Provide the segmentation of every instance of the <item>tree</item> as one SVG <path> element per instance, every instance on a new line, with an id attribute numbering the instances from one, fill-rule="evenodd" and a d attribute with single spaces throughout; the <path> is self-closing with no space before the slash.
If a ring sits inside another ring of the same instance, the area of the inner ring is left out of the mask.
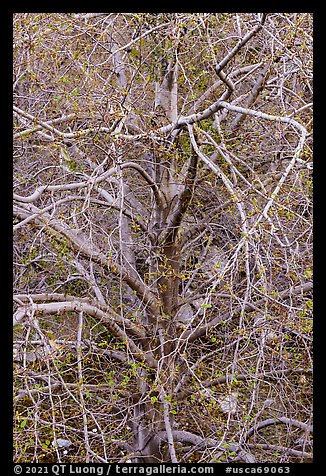
<path id="1" fill-rule="evenodd" d="M 15 453 L 15 461 L 125 462 L 269 462 L 311 461 L 312 228 L 311 224 L 312 136 L 312 20 L 310 14 L 196 14 L 19 13 L 14 16 L 14 217 Z"/>

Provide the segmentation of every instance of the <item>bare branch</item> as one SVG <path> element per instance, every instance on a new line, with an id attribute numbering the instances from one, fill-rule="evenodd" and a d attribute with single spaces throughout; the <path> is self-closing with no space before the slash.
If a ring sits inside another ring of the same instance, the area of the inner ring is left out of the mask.
<path id="1" fill-rule="evenodd" d="M 230 52 L 226 55 L 224 59 L 215 66 L 215 70 L 217 74 L 221 71 L 238 52 L 248 41 L 262 29 L 262 27 L 266 20 L 267 14 L 263 13 L 260 21 L 251 31 L 246 34 Z"/>
<path id="2" fill-rule="evenodd" d="M 57 220 L 45 213 L 34 218 L 34 222 L 39 226 L 45 225 L 67 238 L 70 248 L 74 251 L 76 251 L 82 255 L 92 259 L 95 262 L 108 269 L 114 274 L 122 277 L 122 278 L 138 295 L 146 303 L 153 314 L 158 316 L 160 313 L 160 305 L 153 293 L 137 278 L 130 275 L 127 271 L 123 269 L 109 257 L 106 256 L 96 248 L 94 244 L 88 242 L 86 238 L 79 235 L 63 225 Z M 37 209 L 31 205 L 28 205 L 28 211 L 35 213 Z M 25 218 L 25 214 L 16 209 L 16 215 Z"/>
<path id="3" fill-rule="evenodd" d="M 87 303 L 74 300 L 76 301 L 58 302 L 35 304 L 21 308 L 20 308 L 14 313 L 13 320 L 14 325 L 21 323 L 30 313 L 32 310 L 33 316 L 42 315 L 64 314 L 71 311 L 80 312 L 84 312 L 98 319 L 109 328 L 113 335 L 126 344 L 137 360 L 147 362 L 150 366 L 155 368 L 157 364 L 154 358 L 148 354 L 144 354 L 142 350 L 133 342 L 119 326 L 122 324 L 132 328 L 134 332 L 136 331 L 139 337 L 139 329 L 126 320 L 120 323 L 117 315 L 109 317 L 109 316 L 98 308 Z M 140 332 L 140 338 L 142 335 Z"/>
<path id="4" fill-rule="evenodd" d="M 279 417 L 275 418 L 270 418 L 262 421 L 250 428 L 246 433 L 242 441 L 245 442 L 254 434 L 266 427 L 273 425 L 284 424 L 284 425 L 293 426 L 312 433 L 313 431 L 313 426 L 296 420 L 291 419 L 287 417 Z"/>
<path id="5" fill-rule="evenodd" d="M 186 330 L 180 337 L 180 341 L 184 340 L 192 342 L 192 341 L 205 334 L 212 327 L 216 326 L 217 324 L 226 320 L 232 319 L 237 316 L 239 312 L 243 309 L 243 305 L 241 305 L 234 309 L 231 316 L 229 312 L 223 314 L 216 317 L 210 321 L 204 326 L 196 329 L 192 331 Z M 276 301 L 281 303 L 280 299 L 285 299 L 290 296 L 303 293 L 309 293 L 313 288 L 313 282 L 308 282 L 301 285 L 301 284 L 289 289 L 282 291 L 279 295 Z M 267 299 L 271 298 L 267 296 L 257 301 L 252 303 L 247 302 L 244 306 L 244 310 L 248 312 L 255 311 L 259 310 L 259 306 L 264 303 Z"/>

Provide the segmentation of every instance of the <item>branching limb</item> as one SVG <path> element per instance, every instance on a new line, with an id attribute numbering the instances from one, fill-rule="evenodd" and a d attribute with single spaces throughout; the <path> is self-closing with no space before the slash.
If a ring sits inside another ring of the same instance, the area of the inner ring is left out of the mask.
<path id="1" fill-rule="evenodd" d="M 14 294 L 14 300 L 19 301 L 26 304 L 32 302 L 40 303 L 44 305 L 46 301 L 53 301 L 47 307 L 49 313 L 54 313 L 57 312 L 58 314 L 71 310 L 81 309 L 90 315 L 101 319 L 101 321 L 106 322 L 113 321 L 122 327 L 127 329 L 135 336 L 139 338 L 145 338 L 145 333 L 141 328 L 128 319 L 122 317 L 112 309 L 112 307 L 98 303 L 91 303 L 89 299 L 65 294 L 55 293 L 44 293 L 39 294 Z M 14 318 L 14 325 L 20 322 L 25 317 L 28 306 L 26 307 L 22 307 L 15 313 L 17 322 L 15 322 L 15 315 Z M 38 309 L 42 312 L 42 307 Z M 54 311 L 52 311 L 54 305 Z"/>
<path id="2" fill-rule="evenodd" d="M 245 443 L 251 436 L 264 428 L 268 427 L 268 426 L 280 424 L 284 424 L 291 427 L 292 426 L 296 427 L 308 432 L 313 433 L 313 426 L 296 420 L 291 419 L 287 417 L 278 417 L 276 418 L 271 418 L 264 420 L 253 426 L 247 431 L 243 438 L 243 443 Z"/>
<path id="3" fill-rule="evenodd" d="M 77 174 L 83 178 L 87 178 L 87 180 L 80 182 L 67 183 L 59 185 L 46 185 L 38 187 L 30 196 L 25 197 L 17 194 L 13 194 L 13 199 L 23 203 L 30 203 L 34 202 L 40 198 L 40 197 L 45 191 L 50 192 L 60 192 L 79 189 L 87 187 L 93 187 L 102 182 L 107 180 L 118 172 L 118 167 L 112 167 L 106 171 L 102 174 L 96 177 L 91 177 L 84 174 Z M 120 165 L 120 169 L 129 168 L 133 168 L 137 170 L 143 177 L 151 187 L 156 195 L 160 203 L 161 199 L 157 185 L 153 181 L 149 175 L 137 164 L 132 162 L 128 162 Z"/>
<path id="4" fill-rule="evenodd" d="M 266 64 L 263 69 L 258 78 L 249 96 L 246 101 L 246 107 L 248 108 L 252 106 L 256 101 L 259 95 L 263 88 L 265 83 L 268 76 L 268 71 L 271 65 Z M 230 126 L 229 131 L 232 132 L 241 124 L 245 117 L 245 115 L 239 113 L 233 121 Z"/>
<path id="5" fill-rule="evenodd" d="M 190 158 L 186 173 L 185 174 L 184 185 L 184 189 L 181 193 L 177 200 L 177 205 L 173 212 L 169 218 L 167 223 L 165 232 L 160 236 L 160 241 L 163 243 L 170 243 L 174 241 L 183 218 L 188 208 L 191 201 L 193 194 L 193 190 L 197 171 L 198 159 L 198 155 L 192 150 L 192 154 Z"/>
<path id="6" fill-rule="evenodd" d="M 127 336 L 126 332 L 120 328 L 117 317 L 115 316 L 114 320 L 98 308 L 89 304 L 83 302 L 77 301 L 56 302 L 36 304 L 35 303 L 29 306 L 20 307 L 14 314 L 13 319 L 13 324 L 15 325 L 21 323 L 27 315 L 28 318 L 32 311 L 33 316 L 42 315 L 64 314 L 71 311 L 78 312 L 84 312 L 100 320 L 103 324 L 107 326 L 114 336 L 118 338 L 121 342 L 126 343 L 136 360 L 145 362 L 152 368 L 156 368 L 157 364 L 156 360 L 149 354 L 145 353 L 135 344 L 131 338 Z M 133 326 L 133 330 L 135 330 L 135 326 Z"/>
<path id="7" fill-rule="evenodd" d="M 58 220 L 52 217 L 48 213 L 44 213 L 34 219 L 34 223 L 38 226 L 46 226 L 53 231 L 59 233 L 59 236 L 63 236 L 68 239 L 68 244 L 71 249 L 76 252 L 91 259 L 95 262 L 103 267 L 108 268 L 114 275 L 121 276 L 124 282 L 130 286 L 137 294 L 140 299 L 145 303 L 152 314 L 156 315 L 160 315 L 160 304 L 156 297 L 138 277 L 132 276 L 124 269 L 116 263 L 109 257 L 105 256 L 94 244 L 89 242 L 84 236 L 79 235 L 74 231 L 64 225 Z M 19 210 L 15 211 L 16 215 L 23 218 L 26 218 L 26 214 L 38 212 L 38 209 L 32 205 L 26 205 L 25 211 Z"/>
<path id="8" fill-rule="evenodd" d="M 227 451 L 231 451 L 235 453 L 240 456 L 243 461 L 251 463 L 255 462 L 255 461 L 252 455 L 244 450 L 241 446 L 237 444 L 218 441 L 212 438 L 206 438 L 187 431 L 177 430 L 173 430 L 173 436 L 174 440 L 184 444 L 191 444 L 199 449 L 210 448 L 223 452 Z M 166 432 L 158 432 L 157 437 L 164 441 L 167 441 L 167 436 L 168 436 Z"/>
<path id="9" fill-rule="evenodd" d="M 272 451 L 274 453 L 279 453 L 283 455 L 288 455 L 286 454 L 293 456 L 297 458 L 304 458 L 310 460 L 313 458 L 312 454 L 307 452 L 303 450 L 297 450 L 290 448 L 278 445 L 266 444 L 262 444 L 259 443 L 255 444 L 247 444 L 246 446 L 251 449 L 264 449 Z"/>
<path id="10" fill-rule="evenodd" d="M 74 113 L 73 113 L 66 115 L 62 115 L 61 117 L 51 120 L 45 122 L 44 124 L 51 126 L 52 124 L 56 124 L 64 122 L 69 121 L 76 118 L 78 114 Z M 14 139 L 25 136 L 32 133 L 40 131 L 45 126 L 40 124 L 40 125 L 30 128 L 24 130 L 13 135 L 13 139 Z M 21 114 L 21 109 L 20 112 Z"/>
<path id="11" fill-rule="evenodd" d="M 211 86 L 195 101 L 194 105 L 189 112 L 190 114 L 195 112 L 199 109 L 201 104 L 207 99 L 209 99 L 214 91 L 220 87 L 224 82 L 220 79 Z M 252 74 L 258 68 L 263 64 L 261 62 L 256 64 L 243 67 L 244 68 L 239 68 L 228 75 L 228 76 L 232 81 L 242 74 L 246 75 L 235 83 L 237 84 L 245 78 L 246 78 L 248 74 Z"/>
<path id="12" fill-rule="evenodd" d="M 297 369 L 285 369 L 259 373 L 260 374 L 239 374 L 235 377 L 237 381 L 258 380 L 260 379 L 264 381 L 270 379 L 277 379 L 282 377 L 286 375 L 308 374 L 312 374 L 312 369 L 299 368 Z M 202 391 L 203 388 L 209 388 L 220 385 L 225 384 L 231 383 L 233 376 L 226 375 L 210 381 L 206 380 L 201 382 L 201 386 L 199 390 L 195 390 L 188 388 L 183 390 L 177 394 L 177 400 L 182 400 L 188 397 L 192 394 L 198 391 Z M 190 375 L 190 372 L 187 373 Z"/>
<path id="13" fill-rule="evenodd" d="M 146 181 L 150 186 L 153 191 L 154 196 L 158 205 L 161 206 L 163 205 L 163 200 L 162 195 L 158 187 L 156 182 L 154 182 L 148 173 L 138 164 L 134 162 L 129 162 L 121 165 L 121 169 L 128 168 L 132 168 L 136 170 Z"/>
<path id="14" fill-rule="evenodd" d="M 112 203 L 112 200 L 108 201 L 104 201 L 91 197 L 86 198 L 85 196 L 76 195 L 72 195 L 56 201 L 35 213 L 27 215 L 22 221 L 18 223 L 13 226 L 13 231 L 17 231 L 18 229 L 32 221 L 36 218 L 44 213 L 54 209 L 58 206 L 64 203 L 71 203 L 74 201 L 85 201 L 86 199 L 93 203 L 97 205 L 101 205 L 105 207 L 109 207 L 119 211 L 127 217 L 134 221 L 139 226 L 142 231 L 147 232 L 147 226 L 130 212 L 125 208 L 121 209 L 117 204 Z M 14 216 L 18 210 L 18 209 L 14 204 Z M 104 197 L 107 198 L 107 196 Z"/>
<path id="15" fill-rule="evenodd" d="M 25 197 L 17 194 L 13 194 L 13 199 L 23 203 L 30 203 L 34 202 L 39 199 L 42 194 L 46 191 L 53 192 L 61 192 L 71 190 L 76 190 L 90 186 L 94 186 L 102 181 L 106 180 L 110 177 L 116 173 L 116 168 L 111 168 L 111 169 L 97 177 L 88 177 L 88 180 L 80 182 L 76 182 L 63 184 L 59 185 L 46 185 L 38 187 L 30 196 Z"/>
<path id="16" fill-rule="evenodd" d="M 215 66 L 215 70 L 217 74 L 221 71 L 238 52 L 250 39 L 260 31 L 262 27 L 266 20 L 267 14 L 263 12 L 260 22 L 238 42 L 238 44 L 226 55 L 222 61 Z"/>
<path id="17" fill-rule="evenodd" d="M 180 198 L 179 196 L 177 206 L 171 215 L 168 219 L 165 230 L 160 237 L 160 242 L 163 243 L 169 244 L 173 243 L 177 235 L 177 232 L 181 223 L 183 217 L 187 209 L 191 199 L 192 194 L 189 188 L 187 188 L 180 194 Z"/>
<path id="18" fill-rule="evenodd" d="M 69 133 L 65 133 L 59 130 L 52 126 L 49 122 L 45 122 L 38 119 L 33 115 L 27 112 L 16 106 L 13 106 L 13 111 L 19 115 L 28 119 L 34 123 L 51 132 L 54 136 L 59 137 L 62 139 L 70 139 L 79 138 L 95 132 L 101 132 L 112 133 L 111 129 L 103 126 L 99 128 L 90 128 L 83 130 Z M 50 136 L 50 139 L 53 140 L 52 136 Z"/>
<path id="19" fill-rule="evenodd" d="M 166 398 L 166 394 L 165 396 L 163 392 L 161 396 L 161 400 L 163 407 L 163 414 L 164 422 L 166 430 L 167 439 L 169 451 L 172 463 L 178 463 L 178 458 L 177 460 L 174 443 L 173 433 L 170 421 L 170 405 Z"/>
<path id="20" fill-rule="evenodd" d="M 291 125 L 295 128 L 300 132 L 302 136 L 306 137 L 307 133 L 306 128 L 296 121 L 290 117 L 284 116 L 277 116 L 264 113 L 260 111 L 256 111 L 251 109 L 233 105 L 229 103 L 222 101 L 218 101 L 220 106 L 227 109 L 231 111 L 238 112 L 247 115 L 252 115 L 250 116 L 261 118 L 269 121 L 273 121 L 286 123 Z"/>
<path id="21" fill-rule="evenodd" d="M 251 303 L 247 302 L 244 307 L 241 305 L 234 308 L 231 315 L 229 312 L 224 313 L 216 317 L 207 323 L 206 325 L 193 330 L 185 330 L 180 337 L 180 343 L 182 340 L 191 342 L 200 337 L 206 334 L 210 328 L 215 326 L 221 322 L 231 319 L 237 316 L 239 312 L 243 309 L 248 312 L 260 310 L 259 307 L 260 305 L 265 303 L 266 299 L 272 299 L 266 296 L 265 297 L 257 301 Z M 303 294 L 311 291 L 313 287 L 313 283 L 310 281 L 305 283 L 283 291 L 280 294 L 279 292 L 278 299 L 274 301 L 282 304 L 281 300 L 286 298 L 292 295 L 299 294 Z"/>

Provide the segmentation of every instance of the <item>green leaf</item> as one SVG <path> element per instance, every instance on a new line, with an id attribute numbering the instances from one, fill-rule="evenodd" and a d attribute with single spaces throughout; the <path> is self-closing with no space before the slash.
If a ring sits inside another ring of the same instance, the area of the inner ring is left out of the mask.
<path id="1" fill-rule="evenodd" d="M 313 272 L 311 268 L 306 268 L 304 271 L 304 275 L 307 279 L 311 279 L 313 275 Z"/>
<path id="2" fill-rule="evenodd" d="M 22 421 L 20 425 L 21 428 L 24 428 L 26 426 L 27 422 L 27 420 L 26 419 L 22 420 Z"/>
<path id="3" fill-rule="evenodd" d="M 60 151 L 62 158 L 66 160 L 66 161 L 70 161 L 70 157 L 66 150 L 64 148 L 60 147 Z"/>

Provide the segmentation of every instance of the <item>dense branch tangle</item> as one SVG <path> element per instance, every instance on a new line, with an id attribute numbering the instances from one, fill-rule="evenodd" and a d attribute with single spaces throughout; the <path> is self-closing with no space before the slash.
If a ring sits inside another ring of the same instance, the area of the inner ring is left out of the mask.
<path id="1" fill-rule="evenodd" d="M 17 425 L 26 418 L 25 429 L 34 435 L 33 454 L 25 457 L 38 461 L 61 461 L 63 453 L 45 443 L 44 424 L 55 440 L 66 436 L 80 450 L 67 456 L 71 461 L 194 462 L 223 461 L 289 461 L 310 459 L 311 301 L 311 225 L 310 214 L 311 150 L 309 52 L 295 64 L 301 83 L 291 73 L 298 40 L 310 53 L 309 15 L 198 14 L 16 14 L 15 19 L 14 192 L 15 272 L 14 317 L 16 348 Z M 15 459 L 24 460 L 17 436 Z M 286 34 L 295 30 L 298 36 L 290 43 Z M 274 101 L 265 100 L 266 92 L 274 96 Z"/>

